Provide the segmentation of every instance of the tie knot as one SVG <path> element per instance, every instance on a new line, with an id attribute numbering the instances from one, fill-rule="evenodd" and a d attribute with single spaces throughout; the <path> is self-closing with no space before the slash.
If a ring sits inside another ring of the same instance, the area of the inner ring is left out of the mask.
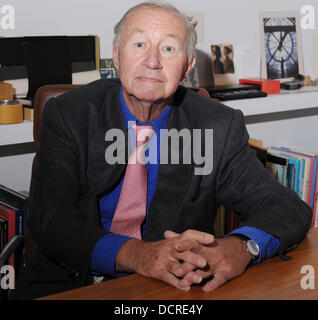
<path id="1" fill-rule="evenodd" d="M 140 146 L 148 142 L 154 134 L 155 133 L 154 130 L 151 125 L 138 125 L 134 124 L 132 127 L 135 129 L 136 135 L 136 145 L 139 146 Z"/>

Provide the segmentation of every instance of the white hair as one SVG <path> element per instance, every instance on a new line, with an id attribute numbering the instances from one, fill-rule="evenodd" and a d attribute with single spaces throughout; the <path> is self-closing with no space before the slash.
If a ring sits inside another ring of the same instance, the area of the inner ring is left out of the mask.
<path id="1" fill-rule="evenodd" d="M 118 48 L 120 45 L 120 39 L 121 33 L 127 19 L 131 14 L 140 9 L 163 9 L 171 11 L 175 13 L 184 21 L 187 28 L 189 37 L 188 40 L 188 50 L 187 48 L 188 61 L 190 61 L 195 54 L 195 49 L 197 42 L 197 35 L 196 31 L 194 27 L 188 18 L 176 8 L 172 5 L 164 1 L 160 1 L 149 1 L 143 2 L 129 9 L 123 16 L 119 22 L 115 25 L 114 30 L 114 42 Z"/>

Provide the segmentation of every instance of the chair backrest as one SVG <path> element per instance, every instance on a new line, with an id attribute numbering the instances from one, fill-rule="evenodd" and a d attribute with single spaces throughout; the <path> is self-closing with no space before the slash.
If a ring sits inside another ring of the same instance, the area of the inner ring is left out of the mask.
<path id="1" fill-rule="evenodd" d="M 34 97 L 34 117 L 33 136 L 37 152 L 40 147 L 40 137 L 41 123 L 43 111 L 44 107 L 46 103 L 50 98 L 55 97 L 81 86 L 79 85 L 63 84 L 65 85 L 46 85 L 39 88 L 36 93 Z"/>
<path id="2" fill-rule="evenodd" d="M 41 123 L 43 111 L 46 103 L 50 98 L 55 97 L 81 86 L 79 85 L 62 84 L 64 85 L 46 85 L 39 88 L 35 93 L 33 106 L 34 108 L 34 113 L 33 134 L 36 151 L 37 153 L 40 149 L 40 139 Z M 30 234 L 27 234 L 26 239 L 26 244 L 25 263 L 28 264 L 36 249 L 36 246 Z M 34 156 L 32 167 L 32 171 L 30 185 L 29 195 L 30 203 L 30 207 L 32 207 L 34 194 L 35 170 L 37 155 Z"/>

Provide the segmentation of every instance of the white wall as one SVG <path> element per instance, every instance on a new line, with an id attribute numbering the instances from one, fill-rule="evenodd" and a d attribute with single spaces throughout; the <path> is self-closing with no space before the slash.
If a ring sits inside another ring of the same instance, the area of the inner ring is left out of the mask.
<path id="1" fill-rule="evenodd" d="M 14 6 L 16 14 L 15 30 L 0 30 L 0 35 L 7 36 L 59 35 L 78 35 L 95 34 L 100 37 L 101 53 L 102 58 L 111 57 L 112 50 L 113 27 L 127 9 L 142 1 L 128 0 L 51 0 L 1 0 L 0 5 L 9 4 Z M 176 6 L 182 11 L 204 11 L 204 42 L 198 44 L 198 49 L 210 55 L 210 45 L 220 43 L 232 43 L 237 50 L 259 50 L 258 11 L 299 11 L 303 5 L 312 5 L 316 10 L 315 16 L 318 21 L 318 4 L 317 0 L 226 0 L 211 1 L 205 0 L 171 0 L 170 2 Z M 311 75 L 310 59 L 312 34 L 317 32 L 317 27 L 313 30 L 303 30 L 302 35 L 304 47 L 305 73 Z"/>

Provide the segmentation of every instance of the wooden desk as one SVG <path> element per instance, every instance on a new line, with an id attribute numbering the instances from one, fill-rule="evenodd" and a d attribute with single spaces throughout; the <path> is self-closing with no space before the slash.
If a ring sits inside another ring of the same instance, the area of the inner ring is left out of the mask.
<path id="1" fill-rule="evenodd" d="M 305 290 L 301 288 L 301 279 L 306 275 L 301 273 L 301 269 L 305 264 L 314 267 L 318 278 L 318 227 L 310 231 L 307 237 L 296 249 L 288 254 L 293 259 L 285 262 L 278 257 L 268 260 L 261 264 L 250 267 L 241 277 L 234 279 L 212 292 L 208 293 L 204 293 L 200 286 L 195 286 L 188 292 L 184 292 L 168 285 L 160 281 L 144 277 L 136 274 L 121 278 L 53 295 L 42 299 L 57 300 L 132 300 L 204 300 L 232 299 L 265 300 L 313 299 L 318 300 L 318 281 L 315 282 L 315 289 L 309 289 Z"/>

